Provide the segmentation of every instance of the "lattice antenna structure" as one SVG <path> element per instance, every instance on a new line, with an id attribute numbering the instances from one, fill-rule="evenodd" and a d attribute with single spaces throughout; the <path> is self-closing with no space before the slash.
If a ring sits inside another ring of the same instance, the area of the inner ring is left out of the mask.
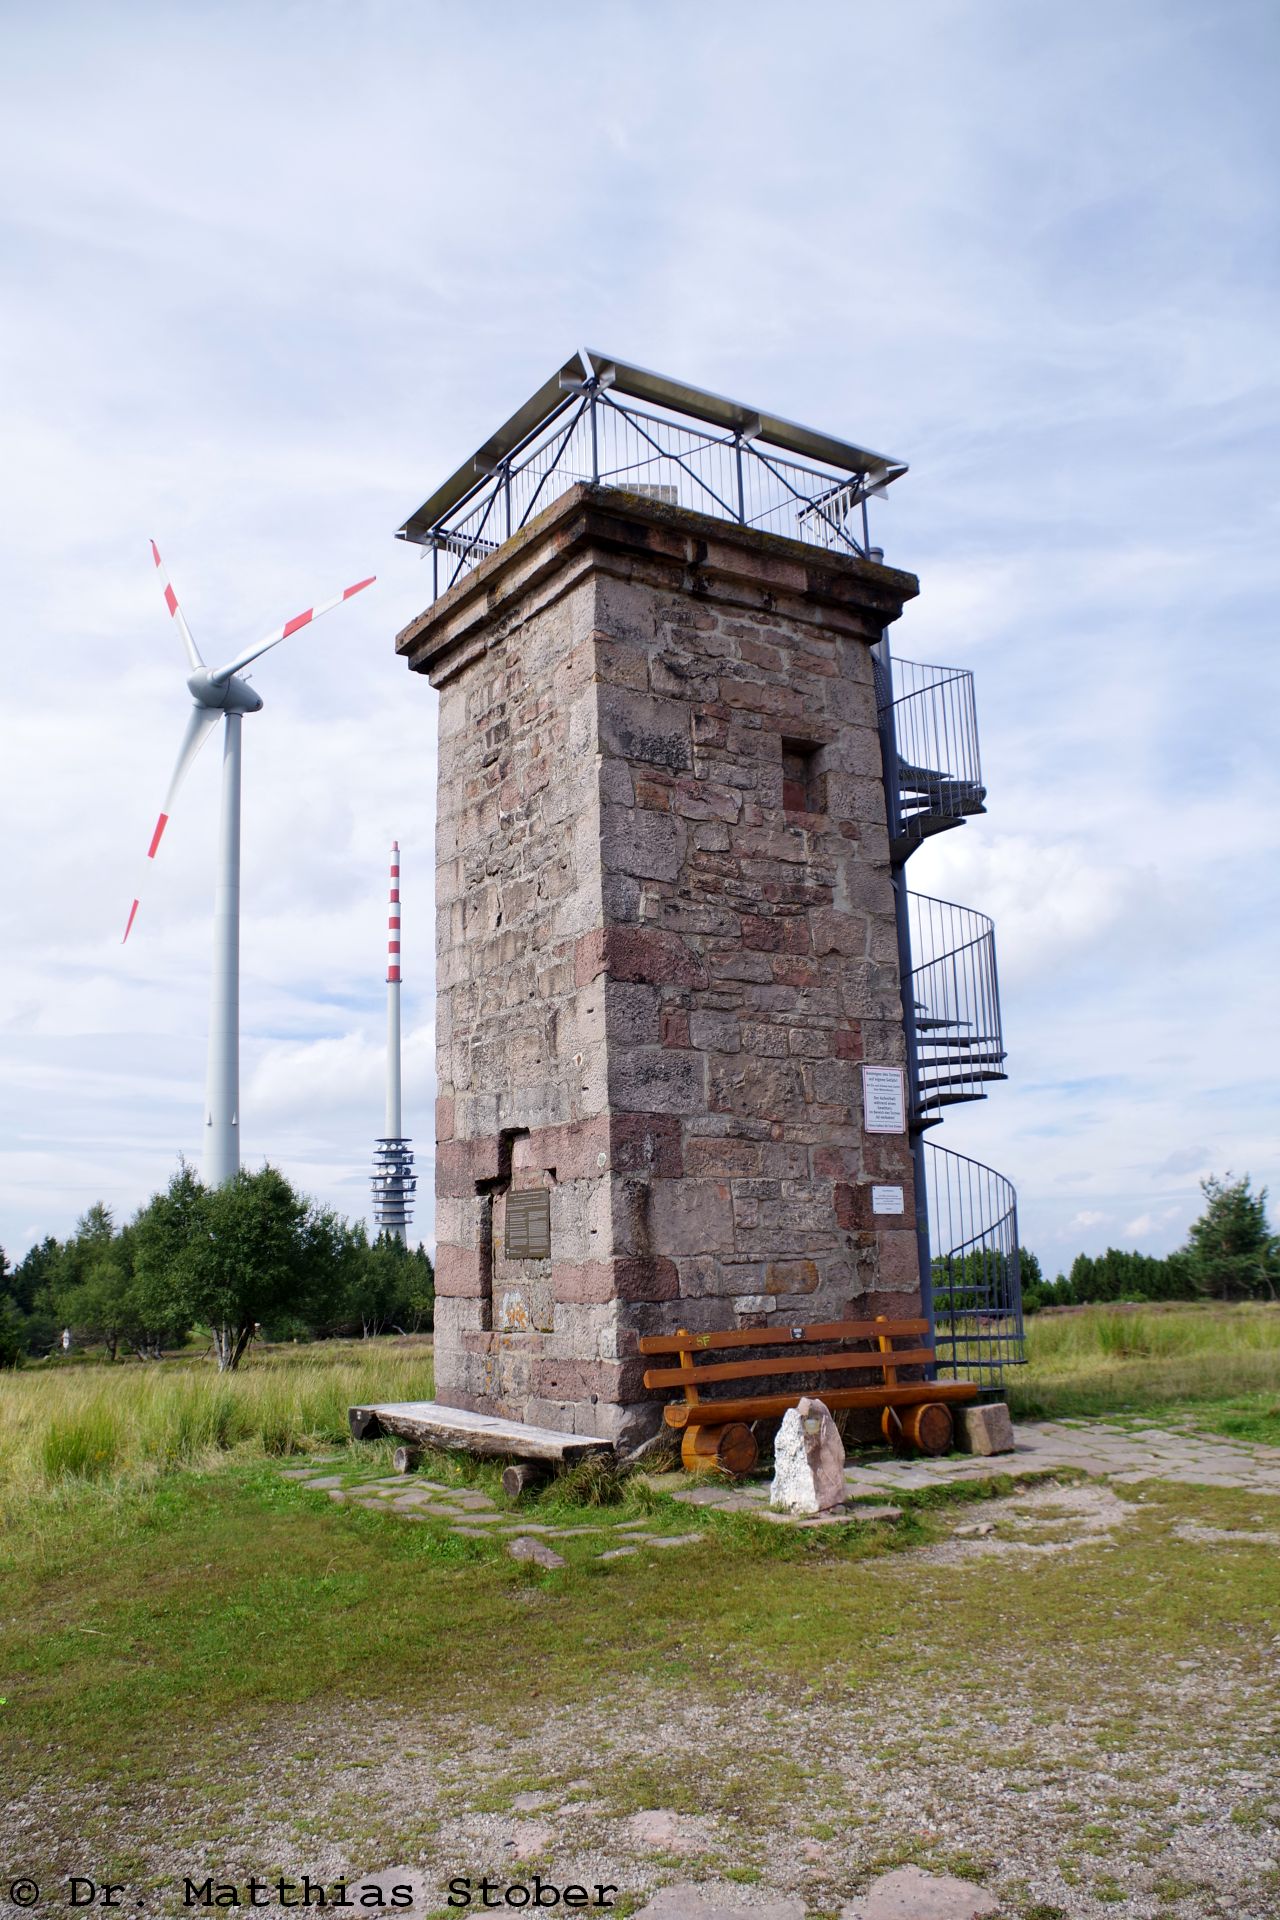
<path id="1" fill-rule="evenodd" d="M 400 853 L 397 841 L 391 849 L 387 971 L 387 1073 L 385 1133 L 376 1140 L 371 1179 L 374 1217 L 379 1230 L 393 1235 L 406 1245 L 416 1186 L 412 1145 L 402 1132 L 400 991 L 401 987 L 401 924 Z"/>

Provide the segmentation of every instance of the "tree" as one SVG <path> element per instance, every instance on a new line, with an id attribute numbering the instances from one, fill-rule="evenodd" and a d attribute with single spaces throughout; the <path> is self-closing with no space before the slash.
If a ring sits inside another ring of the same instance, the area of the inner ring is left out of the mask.
<path id="1" fill-rule="evenodd" d="M 63 1248 L 54 1236 L 47 1237 L 32 1247 L 24 1257 L 6 1276 L 4 1284 L 10 1298 L 24 1322 L 27 1352 L 48 1353 L 56 1338 L 58 1324 L 53 1301 L 53 1283 L 61 1263 Z"/>
<path id="2" fill-rule="evenodd" d="M 240 1170 L 232 1180 L 213 1190 L 201 1188 L 192 1203 L 190 1236 L 181 1256 L 178 1277 L 185 1308 L 192 1320 L 211 1327 L 219 1372 L 237 1369 L 260 1322 L 304 1312 L 308 1303 L 309 1253 L 314 1259 L 315 1245 L 308 1246 L 309 1207 L 279 1171 L 266 1164 L 257 1173 Z"/>
<path id="3" fill-rule="evenodd" d="M 79 1219 L 74 1236 L 63 1247 L 50 1281 L 52 1303 L 59 1319 L 88 1339 L 102 1341 L 113 1361 L 117 1356 L 124 1315 L 124 1297 L 128 1279 L 111 1211 L 101 1202 L 92 1205 Z"/>
<path id="4" fill-rule="evenodd" d="M 345 1318 L 360 1325 L 362 1337 L 371 1337 L 391 1327 L 414 1332 L 432 1324 L 434 1305 L 434 1269 L 423 1248 L 409 1250 L 398 1237 L 383 1231 L 371 1245 L 366 1244 L 364 1258 L 348 1295 Z"/>
<path id="5" fill-rule="evenodd" d="M 142 1358 L 159 1358 L 164 1345 L 180 1344 L 190 1330 L 192 1318 L 183 1277 L 183 1259 L 195 1233 L 199 1200 L 204 1190 L 196 1174 L 182 1158 L 165 1191 L 158 1193 L 137 1213 L 131 1227 L 132 1265 L 130 1343 Z"/>
<path id="6" fill-rule="evenodd" d="M 1225 1301 L 1276 1296 L 1276 1282 L 1280 1275 L 1280 1245 L 1270 1231 L 1266 1213 L 1267 1188 L 1253 1195 L 1249 1175 L 1234 1183 L 1229 1172 L 1223 1180 L 1212 1175 L 1200 1184 L 1207 1203 L 1205 1211 L 1190 1229 L 1185 1256 L 1188 1273 L 1197 1291 Z"/>
<path id="7" fill-rule="evenodd" d="M 0 1295 L 0 1369 L 13 1369 L 21 1365 L 27 1347 L 27 1333 L 25 1317 L 9 1294 L 4 1293 Z"/>
<path id="8" fill-rule="evenodd" d="M 435 1278 L 433 1264 L 424 1247 L 420 1245 L 410 1253 L 407 1284 L 404 1300 L 406 1330 L 414 1333 L 432 1329 L 434 1324 Z"/>
<path id="9" fill-rule="evenodd" d="M 76 1283 L 59 1292 L 58 1300 L 64 1322 L 84 1339 L 103 1343 L 112 1361 L 116 1361 L 129 1316 L 127 1299 L 130 1277 L 122 1251 L 110 1245 L 87 1269 Z"/>
<path id="10" fill-rule="evenodd" d="M 303 1279 L 294 1310 L 312 1331 L 328 1331 L 348 1316 L 350 1302 L 364 1272 L 370 1251 L 363 1224 L 353 1226 L 333 1211 L 313 1203 L 307 1206 L 301 1229 Z"/>

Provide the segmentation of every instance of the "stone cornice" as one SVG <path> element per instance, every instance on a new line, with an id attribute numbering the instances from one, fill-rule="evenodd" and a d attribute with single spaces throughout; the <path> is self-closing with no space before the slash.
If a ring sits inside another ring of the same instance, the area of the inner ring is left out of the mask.
<path id="1" fill-rule="evenodd" d="M 481 630 L 507 629 L 532 602 L 556 597 L 593 568 L 697 596 L 704 594 L 754 610 L 775 610 L 839 633 L 874 640 L 919 590 L 915 575 L 612 488 L 580 485 L 570 490 L 480 564 L 396 636 L 396 648 L 414 671 L 427 673 L 437 684 L 484 643 Z"/>

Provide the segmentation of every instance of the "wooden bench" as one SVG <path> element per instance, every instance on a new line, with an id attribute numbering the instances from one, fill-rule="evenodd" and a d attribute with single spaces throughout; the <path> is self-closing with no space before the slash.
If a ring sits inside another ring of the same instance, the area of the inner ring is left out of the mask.
<path id="1" fill-rule="evenodd" d="M 932 1454 L 944 1453 L 951 1443 L 953 1426 L 949 1403 L 975 1400 L 980 1389 L 970 1381 L 899 1380 L 900 1369 L 924 1369 L 935 1362 L 926 1319 L 891 1320 L 881 1315 L 873 1320 L 770 1327 L 641 1337 L 639 1347 L 644 1356 L 675 1356 L 678 1364 L 649 1368 L 643 1376 L 646 1389 L 683 1388 L 684 1399 L 665 1406 L 665 1423 L 683 1432 L 682 1460 L 690 1471 L 718 1467 L 735 1474 L 750 1472 L 759 1453 L 750 1422 L 779 1417 L 806 1393 L 819 1397 L 830 1409 L 879 1408 L 884 1436 L 895 1445 Z M 823 1375 L 835 1376 L 830 1384 L 702 1397 L 707 1386 L 802 1376 L 811 1381 Z M 869 1383 L 840 1385 L 840 1376 L 860 1373 L 880 1376 Z"/>

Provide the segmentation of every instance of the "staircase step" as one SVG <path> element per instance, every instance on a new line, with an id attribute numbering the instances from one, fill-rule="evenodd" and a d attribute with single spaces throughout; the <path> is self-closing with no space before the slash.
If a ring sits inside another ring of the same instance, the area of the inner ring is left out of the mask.
<path id="1" fill-rule="evenodd" d="M 920 1088 L 920 1110 L 924 1111 L 952 1104 L 960 1104 L 987 1098 L 985 1091 L 975 1089 L 974 1084 L 958 1083 L 941 1083 Z M 1003 1073 L 986 1072 L 973 1076 L 973 1083 L 987 1083 L 1007 1080 L 1008 1076 Z"/>
<path id="2" fill-rule="evenodd" d="M 900 792 L 930 794 L 947 789 L 966 790 L 981 801 L 986 798 L 986 789 L 979 781 L 957 776 L 938 768 L 923 767 L 898 760 L 898 784 Z"/>
<path id="3" fill-rule="evenodd" d="M 968 1043 L 962 1038 L 953 1043 L 925 1038 L 919 1042 L 920 1048 L 930 1050 L 922 1057 L 922 1065 L 928 1068 L 936 1068 L 950 1058 L 961 1071 L 978 1066 L 1001 1065 L 1007 1057 L 1006 1051 L 988 1040 L 986 1044 L 988 1051 L 976 1052 L 971 1050 L 974 1043 Z"/>
<path id="4" fill-rule="evenodd" d="M 904 803 L 914 811 L 928 811 L 937 802 L 944 799 L 953 810 L 982 810 L 987 790 L 977 782 L 938 777 L 926 783 L 899 783 L 899 794 Z"/>

